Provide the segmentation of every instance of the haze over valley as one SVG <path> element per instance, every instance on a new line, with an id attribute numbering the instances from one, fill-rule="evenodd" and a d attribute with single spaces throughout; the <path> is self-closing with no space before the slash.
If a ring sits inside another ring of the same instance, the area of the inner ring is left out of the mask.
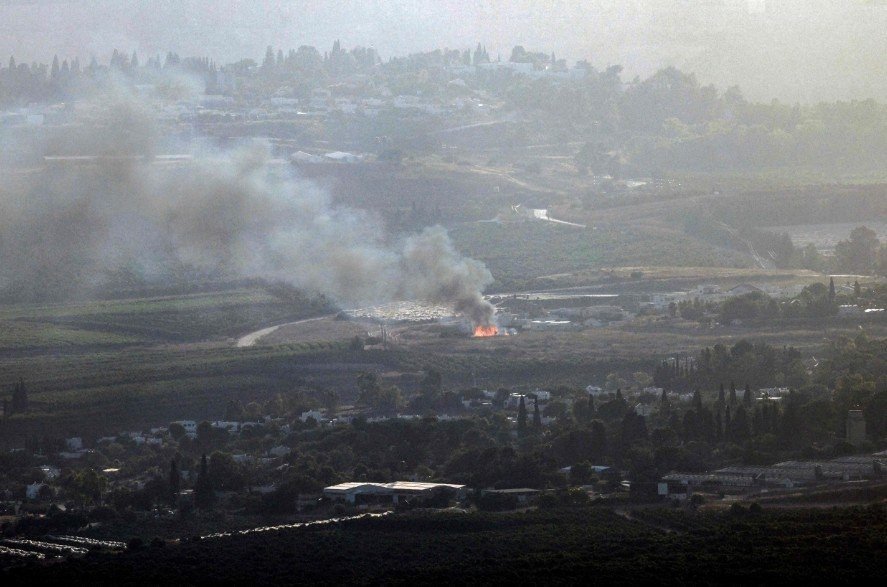
<path id="1" fill-rule="evenodd" d="M 756 1 L 430 2 L 24 1 L 0 2 L 0 575 L 7 582 L 149 583 L 418 582 L 573 582 L 590 574 L 602 581 L 870 580 L 883 574 L 887 455 L 887 41 L 884 2 Z"/>

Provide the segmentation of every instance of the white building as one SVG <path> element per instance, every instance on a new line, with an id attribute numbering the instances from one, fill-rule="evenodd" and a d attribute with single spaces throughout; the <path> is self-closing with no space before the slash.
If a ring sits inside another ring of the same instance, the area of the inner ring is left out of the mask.
<path id="1" fill-rule="evenodd" d="M 314 419 L 317 423 L 321 423 L 323 418 L 323 414 L 317 410 L 308 410 L 310 411 L 303 412 L 300 417 L 301 422 L 306 422 L 310 418 Z"/>
<path id="2" fill-rule="evenodd" d="M 357 163 L 362 161 L 363 157 L 352 153 L 339 151 L 335 151 L 333 152 L 327 153 L 323 156 L 330 160 L 343 163 Z"/>
<path id="3" fill-rule="evenodd" d="M 401 481 L 389 483 L 352 482 L 326 487 L 323 491 L 324 496 L 334 500 L 354 504 L 364 501 L 381 501 L 390 499 L 395 506 L 402 500 L 409 501 L 417 500 L 422 501 L 444 494 L 460 499 L 465 496 L 466 486 L 450 484 Z"/>
<path id="4" fill-rule="evenodd" d="M 177 424 L 183 427 L 187 434 L 196 434 L 197 428 L 197 423 L 193 420 L 181 420 L 179 421 L 175 421 L 170 424 Z"/>
<path id="5" fill-rule="evenodd" d="M 533 396 L 540 402 L 546 402 L 550 401 L 551 397 L 551 392 L 543 390 L 537 389 L 527 395 L 532 396 L 528 399 L 532 399 Z"/>

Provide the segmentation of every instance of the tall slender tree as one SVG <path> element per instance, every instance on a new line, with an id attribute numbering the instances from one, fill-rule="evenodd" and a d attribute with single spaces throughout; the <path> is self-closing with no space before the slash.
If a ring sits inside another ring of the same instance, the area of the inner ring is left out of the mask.
<path id="1" fill-rule="evenodd" d="M 195 484 L 194 493 L 195 505 L 201 509 L 211 509 L 215 501 L 215 494 L 209 474 L 206 454 L 204 453 L 201 458 L 200 470 Z"/>
<path id="2" fill-rule="evenodd" d="M 27 411 L 28 407 L 28 397 L 27 390 L 24 381 L 21 377 L 14 387 L 10 407 L 10 413 L 21 413 Z"/>
<path id="3" fill-rule="evenodd" d="M 181 482 L 181 476 L 175 459 L 172 459 L 170 464 L 169 481 L 169 490 L 171 503 L 176 504 L 180 490 Z"/>
<path id="4" fill-rule="evenodd" d="M 517 429 L 519 436 L 524 436 L 526 432 L 527 424 L 527 411 L 525 403 L 525 399 L 523 395 L 520 398 L 519 403 L 517 421 Z"/>

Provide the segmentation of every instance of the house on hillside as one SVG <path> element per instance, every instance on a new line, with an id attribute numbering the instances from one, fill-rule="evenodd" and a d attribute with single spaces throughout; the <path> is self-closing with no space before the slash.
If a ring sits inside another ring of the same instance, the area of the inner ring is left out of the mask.
<path id="1" fill-rule="evenodd" d="M 756 478 L 751 475 L 715 473 L 698 474 L 694 473 L 674 473 L 663 476 L 657 485 L 657 494 L 663 497 L 676 497 L 680 498 L 688 496 L 694 492 L 704 492 L 734 494 L 743 493 L 751 490 L 756 485 Z"/>

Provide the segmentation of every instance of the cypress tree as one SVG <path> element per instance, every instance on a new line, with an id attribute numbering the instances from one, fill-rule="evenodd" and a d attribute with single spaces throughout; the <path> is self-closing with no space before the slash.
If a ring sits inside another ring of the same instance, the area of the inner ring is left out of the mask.
<path id="1" fill-rule="evenodd" d="M 747 414 L 744 407 L 740 406 L 736 411 L 733 421 L 733 437 L 736 442 L 745 442 L 749 437 L 749 428 Z"/>
<path id="2" fill-rule="evenodd" d="M 725 401 L 725 391 L 723 383 L 720 383 L 719 387 L 718 402 L 722 405 Z"/>
<path id="3" fill-rule="evenodd" d="M 204 452 L 201 458 L 200 470 L 196 481 L 194 490 L 195 504 L 198 508 L 205 509 L 210 509 L 215 501 L 215 493 L 212 487 L 211 481 L 208 474 L 207 458 Z"/>
<path id="4" fill-rule="evenodd" d="M 607 447 L 607 441 L 606 430 L 602 422 L 594 420 L 591 425 L 590 451 L 595 458 L 601 458 L 605 455 Z"/>
<path id="5" fill-rule="evenodd" d="M 176 503 L 178 495 L 180 491 L 181 477 L 175 460 L 173 458 L 171 461 L 169 479 L 169 487 L 171 503 Z"/>
<path id="6" fill-rule="evenodd" d="M 517 429 L 519 436 L 523 436 L 525 434 L 527 425 L 527 414 L 524 396 L 521 396 L 519 402 L 518 414 L 517 419 Z"/>
<path id="7" fill-rule="evenodd" d="M 737 401 L 737 396 L 735 384 L 732 380 L 730 383 L 730 389 L 729 400 L 731 404 L 735 404 Z"/>
<path id="8" fill-rule="evenodd" d="M 690 409 L 684 415 L 682 428 L 685 441 L 699 440 L 699 430 L 697 414 L 694 410 Z"/>
<path id="9" fill-rule="evenodd" d="M 542 421 L 538 403 L 538 399 L 534 399 L 534 405 L 533 426 L 536 431 L 541 430 L 542 425 Z"/>
<path id="10" fill-rule="evenodd" d="M 21 413 L 26 411 L 28 407 L 27 389 L 22 378 L 14 386 L 10 408 L 10 414 L 15 413 Z"/>
<path id="11" fill-rule="evenodd" d="M 746 383 L 745 388 L 744 396 L 743 398 L 743 402 L 746 408 L 751 408 L 753 404 L 752 397 L 752 392 L 748 383 Z"/>
<path id="12" fill-rule="evenodd" d="M 780 415 L 778 406 L 775 404 L 771 404 L 768 411 L 767 426 L 770 433 L 777 434 L 780 432 Z"/>
<path id="13" fill-rule="evenodd" d="M 704 407 L 699 413 L 698 417 L 702 436 L 708 442 L 714 442 L 717 440 L 716 421 L 711 411 Z"/>

